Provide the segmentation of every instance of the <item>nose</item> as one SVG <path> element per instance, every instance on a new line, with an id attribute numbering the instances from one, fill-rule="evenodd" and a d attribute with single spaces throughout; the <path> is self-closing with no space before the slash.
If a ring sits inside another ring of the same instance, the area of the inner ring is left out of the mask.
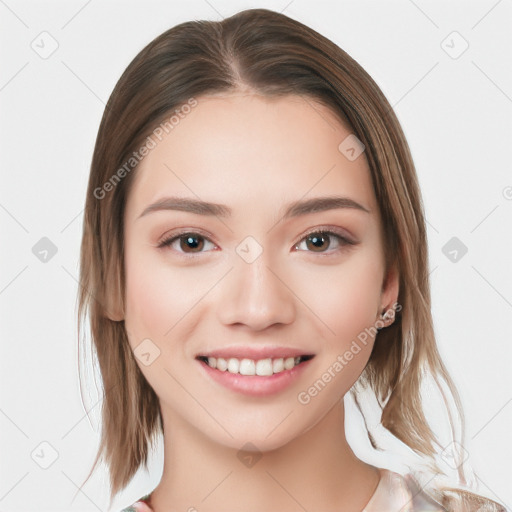
<path id="1" fill-rule="evenodd" d="M 248 263 L 239 257 L 224 283 L 222 296 L 218 305 L 218 316 L 224 325 L 242 324 L 255 331 L 263 330 L 274 324 L 289 324 L 294 321 L 296 313 L 296 304 L 295 297 L 286 280 L 280 273 L 276 267 L 272 267 L 263 252 L 255 261 Z"/>

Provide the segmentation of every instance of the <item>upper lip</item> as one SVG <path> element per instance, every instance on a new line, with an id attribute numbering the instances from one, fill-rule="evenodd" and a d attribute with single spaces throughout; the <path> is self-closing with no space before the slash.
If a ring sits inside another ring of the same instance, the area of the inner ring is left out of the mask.
<path id="1" fill-rule="evenodd" d="M 225 347 L 197 354 L 196 357 L 206 357 L 223 358 L 227 359 L 232 358 L 242 359 L 244 358 L 256 360 L 271 358 L 282 358 L 306 356 L 313 356 L 314 354 L 303 349 L 288 347 L 269 347 L 233 346 L 231 347 Z"/>

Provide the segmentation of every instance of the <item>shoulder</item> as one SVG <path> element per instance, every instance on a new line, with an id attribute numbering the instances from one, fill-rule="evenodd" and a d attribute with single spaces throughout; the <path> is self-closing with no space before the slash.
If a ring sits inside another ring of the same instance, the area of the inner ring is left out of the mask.
<path id="1" fill-rule="evenodd" d="M 378 468 L 380 473 L 380 481 L 374 494 L 368 503 L 363 512 L 380 512 L 383 510 L 399 510 L 403 512 L 446 512 L 446 509 L 434 498 L 421 489 L 412 475 L 403 476 L 398 473 L 382 468 Z"/>
<path id="2" fill-rule="evenodd" d="M 394 509 L 406 512 L 509 512 L 505 507 L 489 499 L 464 489 L 441 487 L 435 487 L 423 488 L 415 477 L 410 473 L 403 476 L 395 472 L 382 468 L 378 468 L 381 475 L 381 479 L 375 492 L 363 512 L 377 512 Z"/>
<path id="3" fill-rule="evenodd" d="M 433 492 L 437 494 L 439 499 L 443 504 L 447 510 L 455 512 L 511 512 L 506 508 L 497 502 L 468 490 L 461 488 L 449 488 L 445 487 L 441 489 L 435 489 Z"/>
<path id="4" fill-rule="evenodd" d="M 150 506 L 150 494 L 147 494 L 134 503 L 128 507 L 119 512 L 153 512 L 153 510 Z"/>

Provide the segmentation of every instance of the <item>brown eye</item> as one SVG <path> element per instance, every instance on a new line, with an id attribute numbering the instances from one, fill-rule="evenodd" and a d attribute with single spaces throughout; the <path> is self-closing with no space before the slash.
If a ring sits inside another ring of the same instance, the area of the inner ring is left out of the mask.
<path id="1" fill-rule="evenodd" d="M 191 249 L 193 253 L 194 252 L 200 252 L 204 245 L 204 240 L 201 236 L 197 236 L 193 234 L 188 234 L 179 237 L 180 241 L 180 247 L 185 253 L 187 249 Z"/>
<path id="2" fill-rule="evenodd" d="M 321 252 L 329 247 L 330 240 L 329 235 L 322 233 L 317 234 L 311 234 L 306 237 L 306 246 L 315 252 Z"/>
<path id="3" fill-rule="evenodd" d="M 311 232 L 298 243 L 295 246 L 296 249 L 305 250 L 300 247 L 306 246 L 305 252 L 328 253 L 335 252 L 340 250 L 347 246 L 355 245 L 356 242 L 348 239 L 341 235 L 331 231 L 325 230 Z M 330 247 L 333 245 L 334 240 L 334 248 Z"/>
<path id="4" fill-rule="evenodd" d="M 191 232 L 187 232 L 168 237 L 160 242 L 158 246 L 160 248 L 165 248 L 169 247 L 179 253 L 190 254 L 205 252 L 205 243 L 209 243 L 213 246 L 215 245 L 205 237 L 197 233 Z M 179 245 L 175 243 L 179 241 Z"/>

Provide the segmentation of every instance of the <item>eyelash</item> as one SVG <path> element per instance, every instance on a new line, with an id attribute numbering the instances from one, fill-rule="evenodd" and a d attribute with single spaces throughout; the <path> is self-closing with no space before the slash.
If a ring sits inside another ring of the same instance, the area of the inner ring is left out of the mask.
<path id="1" fill-rule="evenodd" d="M 329 252 L 318 252 L 305 250 L 299 252 L 308 252 L 319 255 L 322 257 L 327 257 L 331 256 L 335 253 L 348 249 L 358 243 L 353 241 L 340 233 L 334 230 L 320 227 L 309 231 L 297 242 L 293 244 L 294 249 L 304 241 L 312 234 L 323 235 L 327 235 L 338 239 L 339 248 Z M 188 235 L 199 235 L 196 237 L 206 239 L 213 244 L 208 237 L 197 231 L 182 231 L 178 233 L 173 233 L 159 242 L 157 246 L 158 248 L 163 250 L 171 246 L 176 241 Z M 186 253 L 182 251 L 177 251 L 180 257 L 189 258 L 193 258 L 206 251 L 202 251 L 197 253 Z"/>

